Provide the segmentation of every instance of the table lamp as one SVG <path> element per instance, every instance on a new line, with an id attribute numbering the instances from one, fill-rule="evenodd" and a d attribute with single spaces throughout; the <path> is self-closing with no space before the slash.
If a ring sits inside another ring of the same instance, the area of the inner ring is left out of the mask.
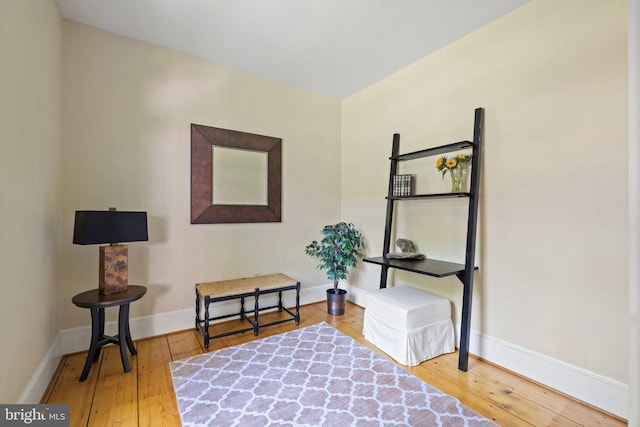
<path id="1" fill-rule="evenodd" d="M 128 246 L 119 243 L 125 242 L 148 241 L 147 218 L 147 212 L 118 211 L 113 207 L 107 211 L 76 211 L 75 216 L 73 243 L 83 245 L 108 243 L 109 245 L 100 247 L 99 281 L 100 294 L 108 295 L 127 290 L 128 280 Z"/>

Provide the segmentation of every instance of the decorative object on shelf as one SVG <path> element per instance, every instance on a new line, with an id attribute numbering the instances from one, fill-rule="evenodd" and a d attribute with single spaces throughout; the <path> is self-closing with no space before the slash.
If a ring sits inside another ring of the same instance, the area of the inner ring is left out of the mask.
<path id="1" fill-rule="evenodd" d="M 347 278 L 349 268 L 356 266 L 358 260 L 364 256 L 364 242 L 361 234 L 352 223 L 341 222 L 336 224 L 323 226 L 322 233 L 323 237 L 320 242 L 314 241 L 305 247 L 305 253 L 310 256 L 319 258 L 321 261 L 317 268 L 326 271 L 328 279 L 333 280 L 333 289 L 327 289 L 327 301 L 328 313 L 335 316 L 343 315 L 345 311 L 347 290 L 337 288 L 339 280 Z"/>
<path id="2" fill-rule="evenodd" d="M 107 295 L 126 291 L 128 283 L 128 246 L 118 243 L 125 242 L 148 241 L 147 218 L 147 212 L 136 212 L 116 211 L 116 208 L 111 208 L 107 211 L 76 211 L 75 216 L 73 243 L 83 245 L 109 243 L 109 246 L 100 246 L 99 283 L 100 295 Z"/>
<path id="3" fill-rule="evenodd" d="M 400 253 L 396 252 L 389 253 L 385 256 L 388 258 L 395 259 L 409 259 L 407 260 L 416 259 L 426 259 L 425 255 L 417 252 L 417 249 L 413 241 L 407 239 L 399 238 L 396 240 L 396 244 L 401 251 Z"/>
<path id="4" fill-rule="evenodd" d="M 393 176 L 393 189 L 392 196 L 409 196 L 413 194 L 412 192 L 413 176 L 412 174 L 399 174 Z"/>
<path id="5" fill-rule="evenodd" d="M 461 186 L 464 166 L 471 160 L 472 156 L 469 154 L 459 154 L 454 157 L 448 158 L 445 156 L 439 157 L 436 162 L 436 167 L 442 174 L 443 179 L 447 172 L 450 172 L 452 185 L 452 192 L 462 192 L 462 184 Z"/>
<path id="6" fill-rule="evenodd" d="M 396 239 L 396 244 L 401 251 L 401 252 L 406 253 L 417 252 L 417 250 L 416 246 L 413 241 L 407 239 L 401 238 Z"/>

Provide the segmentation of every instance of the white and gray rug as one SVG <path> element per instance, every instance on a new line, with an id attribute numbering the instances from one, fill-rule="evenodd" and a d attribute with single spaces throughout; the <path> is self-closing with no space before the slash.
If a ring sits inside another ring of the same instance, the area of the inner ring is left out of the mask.
<path id="1" fill-rule="evenodd" d="M 228 348 L 172 362 L 170 366 L 183 426 L 427 426 L 495 426 L 489 420 L 466 407 L 459 401 L 428 384 L 323 322 L 318 324 Z"/>

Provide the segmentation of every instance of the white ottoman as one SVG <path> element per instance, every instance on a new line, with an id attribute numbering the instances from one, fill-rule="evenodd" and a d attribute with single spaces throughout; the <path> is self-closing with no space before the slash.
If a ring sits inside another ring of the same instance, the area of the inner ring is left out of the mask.
<path id="1" fill-rule="evenodd" d="M 451 305 L 449 300 L 415 288 L 402 286 L 381 289 L 368 292 L 366 298 L 366 308 L 364 313 L 363 332 L 364 337 L 398 362 L 404 365 L 414 366 L 419 364 L 423 361 L 447 353 L 455 352 L 454 330 L 451 318 Z"/>

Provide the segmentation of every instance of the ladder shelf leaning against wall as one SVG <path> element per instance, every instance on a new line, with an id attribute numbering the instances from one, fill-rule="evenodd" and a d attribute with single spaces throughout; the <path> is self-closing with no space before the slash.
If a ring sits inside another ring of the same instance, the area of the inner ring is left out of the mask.
<path id="1" fill-rule="evenodd" d="M 473 292 L 474 267 L 476 240 L 479 182 L 483 135 L 484 108 L 476 108 L 474 118 L 473 141 L 463 141 L 403 154 L 399 153 L 400 134 L 394 134 L 393 138 L 392 153 L 390 159 L 390 168 L 385 227 L 382 257 L 364 258 L 365 262 L 381 265 L 380 288 L 386 288 L 388 268 L 394 268 L 439 278 L 455 275 L 461 282 L 463 286 L 463 300 L 462 307 L 458 369 L 462 371 L 468 371 L 468 362 L 472 296 Z M 468 211 L 465 260 L 464 264 L 455 263 L 427 258 L 422 260 L 407 260 L 387 258 L 385 254 L 389 253 L 395 203 L 406 200 L 416 199 L 447 198 L 458 197 L 468 198 Z M 399 162 L 440 155 L 465 149 L 472 149 L 470 187 L 469 192 L 461 192 L 403 195 L 397 195 L 394 191 L 394 178 L 397 174 Z"/>

